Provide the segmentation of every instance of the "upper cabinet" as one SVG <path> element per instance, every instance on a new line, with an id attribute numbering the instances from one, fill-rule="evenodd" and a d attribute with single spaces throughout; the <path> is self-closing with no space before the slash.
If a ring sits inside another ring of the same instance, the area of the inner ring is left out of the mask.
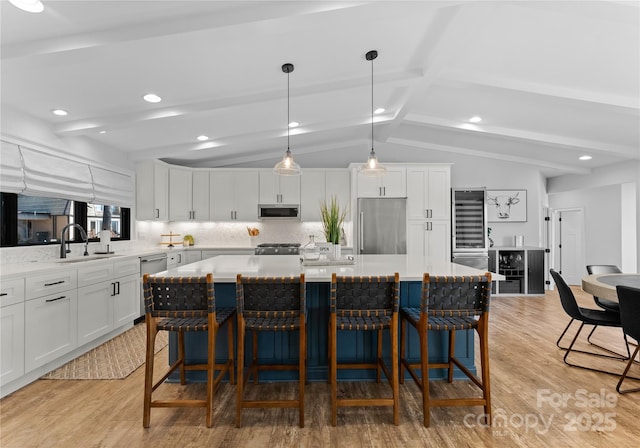
<path id="1" fill-rule="evenodd" d="M 212 221 L 253 221 L 257 220 L 258 199 L 259 191 L 259 177 L 258 170 L 238 169 L 236 170 L 215 170 L 210 173 L 210 216 Z"/>
<path id="2" fill-rule="evenodd" d="M 139 220 L 147 220 L 166 221 L 170 218 L 168 212 L 169 206 L 168 194 L 169 180 L 169 166 L 161 162 L 150 161 L 138 164 L 136 168 L 136 218 Z"/>
<path id="3" fill-rule="evenodd" d="M 398 197 L 407 197 L 406 178 L 406 167 L 399 167 L 387 166 L 387 171 L 384 176 L 376 177 L 370 177 L 359 173 L 357 169 L 353 171 L 357 174 L 357 198 L 372 198 L 385 197 L 389 198 Z"/>
<path id="4" fill-rule="evenodd" d="M 408 166 L 406 170 L 407 182 L 407 214 L 409 220 L 418 219 L 451 220 L 450 179 L 450 165 L 437 165 L 425 166 L 417 165 L 415 166 Z"/>
<path id="5" fill-rule="evenodd" d="M 200 171 L 187 168 L 175 167 L 169 168 L 169 221 L 209 221 L 209 211 L 210 200 L 209 196 L 210 190 L 209 184 L 210 180 L 210 175 L 208 170 L 204 170 Z"/>
<path id="6" fill-rule="evenodd" d="M 348 169 L 305 169 L 301 177 L 301 211 L 302 221 L 320 221 L 320 203 L 331 198 L 334 194 L 338 199 L 338 203 L 342 206 L 348 205 L 350 198 L 350 174 Z"/>
<path id="7" fill-rule="evenodd" d="M 261 170 L 259 173 L 259 204 L 288 204 L 295 205 L 300 204 L 300 178 L 305 175 L 303 171 L 302 176 L 284 176 L 278 175 L 269 170 Z"/>

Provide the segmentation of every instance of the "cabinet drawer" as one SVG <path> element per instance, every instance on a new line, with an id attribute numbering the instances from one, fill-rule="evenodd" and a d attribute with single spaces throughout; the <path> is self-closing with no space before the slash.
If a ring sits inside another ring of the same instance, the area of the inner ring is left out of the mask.
<path id="1" fill-rule="evenodd" d="M 98 283 L 112 280 L 114 272 L 113 262 L 109 261 L 106 261 L 95 264 L 92 263 L 87 266 L 78 267 L 78 286 L 81 287 Z"/>
<path id="2" fill-rule="evenodd" d="M 77 270 L 65 270 L 63 271 L 58 271 L 48 274 L 42 274 L 31 277 L 27 277 L 26 282 L 26 292 L 25 296 L 27 300 L 76 288 L 77 286 Z"/>
<path id="3" fill-rule="evenodd" d="M 123 260 L 114 261 L 113 265 L 113 269 L 114 277 L 116 278 L 133 274 L 139 274 L 140 270 L 140 259 L 137 257 L 133 258 L 130 258 Z"/>
<path id="4" fill-rule="evenodd" d="M 25 372 L 28 372 L 53 360 L 75 349 L 77 341 L 77 289 L 67 291 L 25 301 Z"/>
<path id="5" fill-rule="evenodd" d="M 18 303 L 23 302 L 25 298 L 25 281 L 23 277 L 19 279 L 3 280 L 0 283 L 0 307 L 7 306 Z"/>

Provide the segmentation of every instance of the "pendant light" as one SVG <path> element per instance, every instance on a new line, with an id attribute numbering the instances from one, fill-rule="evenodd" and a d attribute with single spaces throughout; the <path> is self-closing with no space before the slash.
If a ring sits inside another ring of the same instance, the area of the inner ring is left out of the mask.
<path id="1" fill-rule="evenodd" d="M 273 170 L 277 175 L 292 176 L 301 175 L 301 168 L 293 159 L 290 149 L 289 140 L 290 140 L 289 123 L 290 123 L 289 116 L 289 75 L 294 69 L 293 64 L 287 63 L 282 66 L 282 71 L 287 74 L 287 149 L 283 159 L 274 166 Z"/>
<path id="2" fill-rule="evenodd" d="M 371 61 L 371 151 L 367 162 L 360 167 L 360 172 L 364 175 L 374 177 L 386 175 L 386 168 L 378 162 L 373 146 L 374 142 L 374 120 L 373 83 L 373 60 L 377 58 L 378 54 L 377 50 L 372 50 L 366 53 L 366 60 Z"/>

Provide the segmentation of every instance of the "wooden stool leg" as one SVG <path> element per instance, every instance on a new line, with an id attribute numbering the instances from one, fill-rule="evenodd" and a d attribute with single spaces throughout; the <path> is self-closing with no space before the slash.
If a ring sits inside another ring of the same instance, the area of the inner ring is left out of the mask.
<path id="1" fill-rule="evenodd" d="M 243 404 L 244 371 L 244 366 L 245 358 L 244 354 L 245 344 L 245 327 L 243 318 L 239 315 L 238 319 L 237 332 L 237 375 L 236 398 L 236 427 L 241 428 L 241 423 Z"/>
<path id="2" fill-rule="evenodd" d="M 206 416 L 206 424 L 209 429 L 213 426 L 213 407 L 214 387 L 215 355 L 216 334 L 218 329 L 216 325 L 209 322 L 208 335 L 208 351 L 207 374 L 207 386 L 206 409 L 207 407 Z"/>
<path id="3" fill-rule="evenodd" d="M 153 385 L 153 369 L 154 371 L 155 341 L 157 332 L 156 328 L 155 321 L 147 315 L 147 334 L 146 351 L 145 374 L 144 404 L 143 407 L 143 427 L 148 428 L 150 424 L 150 414 Z"/>
<path id="4" fill-rule="evenodd" d="M 228 348 L 228 359 L 230 363 L 229 368 L 229 380 L 231 385 L 235 384 L 235 379 L 234 340 L 234 319 L 232 318 L 227 320 L 227 328 L 228 336 L 227 334 Z"/>
<path id="5" fill-rule="evenodd" d="M 455 337 L 456 333 L 455 330 L 451 330 L 449 333 L 448 362 L 448 383 L 452 383 L 453 379 L 454 369 L 454 364 L 453 360 L 455 356 Z"/>
<path id="6" fill-rule="evenodd" d="M 299 357 L 299 424 L 300 428 L 304 428 L 304 393 L 306 378 L 306 327 L 302 317 L 301 319 L 300 328 Z"/>
<path id="7" fill-rule="evenodd" d="M 328 376 L 327 381 L 330 385 L 332 383 L 332 379 L 333 377 L 331 368 L 332 364 L 331 360 L 332 358 L 332 342 L 331 344 L 332 338 L 331 323 L 330 320 L 327 326 L 327 352 L 328 372 Z"/>
<path id="8" fill-rule="evenodd" d="M 484 409 L 486 424 L 491 426 L 491 408 L 490 379 L 488 339 L 487 320 L 487 314 L 485 313 L 480 319 L 477 329 L 479 337 L 481 361 L 482 383 L 483 397 L 485 401 Z"/>
<path id="9" fill-rule="evenodd" d="M 404 359 L 406 359 L 406 355 L 405 351 L 406 347 L 406 319 L 401 318 L 400 329 L 400 348 L 399 355 L 400 359 L 399 366 L 399 383 L 404 385 L 405 367 L 402 361 Z"/>
<path id="10" fill-rule="evenodd" d="M 420 340 L 420 350 L 421 370 L 422 382 L 423 408 L 423 423 L 425 427 L 429 427 L 430 423 L 430 412 L 429 379 L 428 354 L 428 331 L 426 323 L 426 320 L 421 320 L 419 328 Z"/>
<path id="11" fill-rule="evenodd" d="M 392 355 L 391 366 L 393 398 L 393 419 L 394 425 L 399 426 L 399 391 L 398 368 L 398 340 L 397 336 L 398 328 L 398 323 L 397 312 L 396 315 L 392 318 L 390 331 L 391 343 L 391 353 Z"/>
<path id="12" fill-rule="evenodd" d="M 184 332 L 180 330 L 178 332 L 178 358 L 180 362 L 180 384 L 186 384 L 185 363 L 185 357 L 184 336 Z"/>
<path id="13" fill-rule="evenodd" d="M 259 372 L 257 359 L 258 359 L 258 331 L 252 331 L 253 335 L 253 342 L 252 347 L 253 351 L 252 360 L 252 372 L 254 384 L 258 384 L 259 380 L 258 379 L 258 372 Z"/>
<path id="14" fill-rule="evenodd" d="M 382 355 L 382 345 L 383 334 L 382 329 L 381 329 L 377 331 L 377 366 L 376 377 L 377 383 L 380 383 L 381 379 L 382 367 L 381 369 Z"/>
<path id="15" fill-rule="evenodd" d="M 331 386 L 331 423 L 334 428 L 337 424 L 337 345 L 336 341 L 337 335 L 337 325 L 335 313 L 331 313 L 330 320 L 330 344 L 331 360 L 330 364 Z"/>

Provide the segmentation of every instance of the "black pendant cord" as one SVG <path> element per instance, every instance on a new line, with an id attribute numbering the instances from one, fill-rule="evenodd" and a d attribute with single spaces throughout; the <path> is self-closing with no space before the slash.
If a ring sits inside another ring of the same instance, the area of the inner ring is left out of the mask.
<path id="1" fill-rule="evenodd" d="M 289 84 L 290 76 L 290 72 L 287 72 L 287 151 L 289 154 L 290 150 L 290 125 L 289 127 L 290 121 L 290 88 Z"/>
<path id="2" fill-rule="evenodd" d="M 374 105 L 373 88 L 373 59 L 371 59 L 371 141 L 372 141 L 371 145 L 371 149 L 372 153 L 374 150 L 374 121 L 373 123 L 374 118 L 374 114 L 373 109 Z"/>

